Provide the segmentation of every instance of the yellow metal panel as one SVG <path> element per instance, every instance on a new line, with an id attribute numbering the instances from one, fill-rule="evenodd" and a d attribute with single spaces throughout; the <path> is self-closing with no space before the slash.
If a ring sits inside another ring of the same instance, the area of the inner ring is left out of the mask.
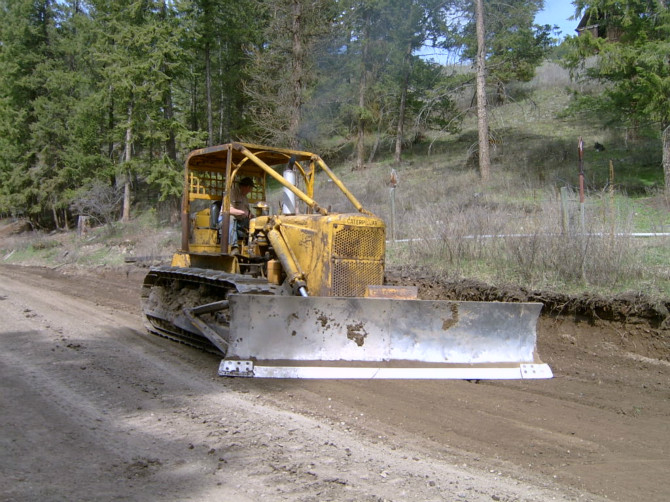
<path id="1" fill-rule="evenodd" d="M 216 253 L 220 252 L 220 248 L 218 244 L 208 244 L 191 244 L 189 247 L 190 252 L 195 253 Z"/>
<path id="2" fill-rule="evenodd" d="M 194 238 L 191 248 L 191 251 L 196 251 L 192 246 L 212 246 L 217 247 L 217 235 L 216 231 L 212 230 L 202 230 L 196 232 Z"/>
<path id="3" fill-rule="evenodd" d="M 324 217 L 320 215 L 294 215 L 280 217 L 279 229 L 303 277 L 310 295 L 321 296 L 364 296 L 366 285 L 378 285 L 383 284 L 385 243 L 385 229 L 383 221 L 375 217 L 348 214 Z"/>
<path id="4" fill-rule="evenodd" d="M 190 255 L 187 253 L 177 252 L 172 256 L 171 266 L 175 267 L 179 267 L 186 268 L 190 267 Z"/>
<path id="5" fill-rule="evenodd" d="M 211 209 L 207 208 L 196 213 L 195 222 L 195 228 L 208 228 L 210 224 L 210 210 Z"/>

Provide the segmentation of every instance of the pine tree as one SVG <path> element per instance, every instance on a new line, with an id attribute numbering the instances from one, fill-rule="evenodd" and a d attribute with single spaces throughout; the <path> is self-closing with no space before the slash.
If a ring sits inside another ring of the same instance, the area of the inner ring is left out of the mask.
<path id="1" fill-rule="evenodd" d="M 599 96 L 587 97 L 590 106 L 596 106 L 619 123 L 635 127 L 638 123 L 653 122 L 660 131 L 663 153 L 664 188 L 666 196 L 670 196 L 670 66 L 667 61 L 670 50 L 670 2 L 663 0 L 654 1 L 638 0 L 616 1 L 612 0 L 574 1 L 577 11 L 577 17 L 588 16 L 590 24 L 599 24 L 604 37 L 596 38 L 589 33 L 570 39 L 573 51 L 569 59 L 570 67 L 575 68 L 584 64 L 587 58 L 596 55 L 596 65 L 586 70 L 587 76 L 609 84 Z"/>
<path id="2" fill-rule="evenodd" d="M 108 120 L 107 152 L 111 161 L 116 167 L 116 180 L 124 189 L 122 220 L 127 221 L 130 217 L 132 181 L 139 176 L 159 184 L 163 198 L 181 192 L 180 167 L 177 163 L 177 144 L 180 140 L 189 146 L 193 137 L 184 126 L 183 116 L 177 113 L 174 100 L 175 80 L 186 75 L 188 58 L 184 56 L 182 26 L 177 17 L 178 2 L 139 0 L 92 0 L 97 41 L 92 50 L 93 58 L 100 67 L 99 93 L 103 97 Z"/>
<path id="3" fill-rule="evenodd" d="M 34 78 L 34 72 L 45 56 L 47 49 L 47 30 L 49 2 L 15 1 L 3 0 L 0 4 L 2 19 L 0 26 L 0 193 L 0 212 L 35 216 L 40 210 L 38 202 L 39 187 L 30 171 L 32 162 L 29 142 L 31 135 L 31 127 L 35 120 L 33 101 L 46 92 Z"/>
<path id="4" fill-rule="evenodd" d="M 468 21 L 454 29 L 451 37 L 447 39 L 447 46 L 460 49 L 462 60 L 476 61 L 476 95 L 478 122 L 478 156 L 481 179 L 485 181 L 490 177 L 489 134 L 487 89 L 493 82 L 496 86 L 499 100 L 505 101 L 505 84 L 513 80 L 528 81 L 533 77 L 535 68 L 541 63 L 549 48 L 549 26 L 541 27 L 533 25 L 535 14 L 543 5 L 543 0 L 509 0 L 505 2 L 494 0 L 476 0 L 476 2 L 460 1 L 456 3 L 455 10 L 463 14 Z"/>
<path id="5" fill-rule="evenodd" d="M 267 24 L 263 31 L 263 43 L 254 47 L 247 71 L 249 76 L 245 91 L 249 101 L 249 116 L 254 125 L 253 134 L 262 141 L 293 147 L 304 146 L 313 134 L 313 123 L 305 117 L 305 110 L 309 106 L 310 94 L 318 81 L 317 68 L 317 57 L 320 53 L 320 43 L 327 38 L 331 29 L 335 4 L 332 0 L 281 0 L 267 5 L 264 14 Z"/>
<path id="6" fill-rule="evenodd" d="M 193 27 L 187 31 L 186 48 L 190 52 L 192 72 L 189 81 L 189 124 L 192 129 L 206 131 L 209 145 L 226 142 L 246 134 L 249 120 L 245 108 L 246 99 L 243 92 L 243 82 L 250 51 L 264 42 L 262 27 L 265 18 L 261 13 L 261 4 L 252 0 L 242 0 L 232 3 L 225 0 L 194 0 L 190 8 L 185 10 L 182 17 L 188 19 Z"/>

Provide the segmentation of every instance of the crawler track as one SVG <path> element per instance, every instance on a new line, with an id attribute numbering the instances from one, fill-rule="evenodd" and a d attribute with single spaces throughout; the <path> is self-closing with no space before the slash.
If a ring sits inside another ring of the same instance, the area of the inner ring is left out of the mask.
<path id="1" fill-rule="evenodd" d="M 152 268 L 145 277 L 141 297 L 146 326 L 150 332 L 177 342 L 210 352 L 220 354 L 219 350 L 193 326 L 184 313 L 184 309 L 189 309 L 205 304 L 227 299 L 229 294 L 281 294 L 281 288 L 268 283 L 265 279 L 207 269 L 170 267 L 170 266 Z M 228 309 L 222 309 L 215 313 L 207 315 L 207 321 L 222 337 L 226 337 L 229 325 Z"/>

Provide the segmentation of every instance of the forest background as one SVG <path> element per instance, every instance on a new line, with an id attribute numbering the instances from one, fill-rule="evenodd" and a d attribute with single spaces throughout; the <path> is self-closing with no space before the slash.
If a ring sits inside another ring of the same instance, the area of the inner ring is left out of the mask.
<path id="1" fill-rule="evenodd" d="M 627 241 L 590 240 L 592 235 L 667 231 L 670 172 L 670 69 L 670 20 L 667 1 L 574 0 L 576 17 L 620 34 L 616 40 L 588 35 L 562 37 L 553 26 L 533 24 L 543 0 L 482 1 L 485 21 L 486 105 L 492 121 L 488 134 L 493 173 L 483 181 L 479 171 L 475 77 L 477 48 L 475 2 L 463 0 L 237 0 L 0 0 L 0 216 L 28 219 L 35 229 L 68 229 L 83 213 L 103 223 L 132 220 L 151 208 L 162 224 L 170 225 L 182 192 L 184 155 L 195 148 L 238 140 L 317 151 L 347 180 L 362 201 L 390 222 L 399 239 L 425 237 L 426 246 L 391 247 L 390 262 L 440 264 L 458 275 L 477 265 L 479 275 L 493 280 L 515 274 L 529 285 L 570 281 L 617 289 L 636 279 L 665 295 L 670 279 L 666 241 L 645 243 L 648 260 L 639 261 L 640 245 Z M 577 140 L 587 138 L 586 154 L 606 168 L 586 176 L 590 216 L 584 224 L 584 205 L 566 210 L 566 200 L 574 199 Z M 408 195 L 390 215 L 387 181 L 393 169 Z M 485 235 L 524 234 L 501 245 L 485 244 Z M 438 62 L 424 55 L 433 47 L 449 57 Z M 566 240 L 569 229 L 582 231 Z M 562 229 L 560 238 L 546 234 Z"/>

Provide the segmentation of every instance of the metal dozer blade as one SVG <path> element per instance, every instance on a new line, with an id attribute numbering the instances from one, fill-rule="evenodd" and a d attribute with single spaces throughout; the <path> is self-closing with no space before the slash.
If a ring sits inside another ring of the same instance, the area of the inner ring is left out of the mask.
<path id="1" fill-rule="evenodd" d="M 219 368 L 219 375 L 273 378 L 399 379 L 507 379 L 552 378 L 551 368 L 538 359 L 536 348 L 536 326 L 542 305 L 538 303 L 515 303 L 407 300 L 382 298 L 303 297 L 251 295 L 230 295 L 231 318 L 229 344 L 226 356 Z"/>

